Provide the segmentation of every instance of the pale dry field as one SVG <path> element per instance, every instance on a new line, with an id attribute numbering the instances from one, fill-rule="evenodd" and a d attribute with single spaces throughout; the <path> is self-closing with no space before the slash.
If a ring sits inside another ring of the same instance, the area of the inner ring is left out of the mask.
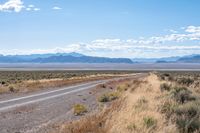
<path id="1" fill-rule="evenodd" d="M 101 104 L 101 108 L 99 112 L 91 115 L 87 115 L 79 120 L 65 123 L 59 126 L 59 132 L 61 133 L 125 133 L 189 133 L 198 133 L 200 130 L 200 115 L 199 84 L 199 80 L 193 75 L 189 73 L 188 75 L 184 73 L 171 75 L 174 79 L 173 81 L 168 79 L 169 75 L 165 75 L 165 79 L 162 78 L 163 75 L 159 73 L 150 73 L 150 75 L 145 78 L 137 80 L 129 80 L 125 82 L 118 83 L 118 87 L 112 91 L 119 93 L 119 97 L 112 101 L 106 102 Z M 197 80 L 189 84 L 182 79 L 179 79 L 180 75 L 185 78 L 192 77 Z M 177 82 L 180 80 L 182 82 Z M 119 90 L 119 85 L 121 87 Z"/>

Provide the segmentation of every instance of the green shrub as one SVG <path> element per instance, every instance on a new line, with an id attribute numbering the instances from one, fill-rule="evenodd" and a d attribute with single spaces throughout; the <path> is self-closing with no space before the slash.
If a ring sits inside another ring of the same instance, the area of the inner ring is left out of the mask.
<path id="1" fill-rule="evenodd" d="M 176 102 L 184 104 L 182 103 L 184 103 L 188 101 L 196 100 L 195 99 L 195 97 L 191 95 L 193 93 L 186 88 L 184 87 L 174 87 L 170 94 L 172 95 L 170 96 L 174 99 L 175 99 Z"/>
<path id="2" fill-rule="evenodd" d="M 190 78 L 184 78 L 186 77 L 179 79 L 178 78 L 178 82 L 179 84 L 188 86 L 194 83 L 194 80 Z"/>
<path id="3" fill-rule="evenodd" d="M 188 133 L 196 131 L 200 129 L 200 119 L 199 121 L 200 113 L 200 104 L 196 102 L 190 102 L 185 104 L 184 104 L 178 107 L 175 111 L 176 117 L 175 116 L 176 123 L 181 132 L 186 133 Z"/>
<path id="4" fill-rule="evenodd" d="M 76 104 L 76 106 L 75 104 L 73 108 L 74 110 L 74 114 L 77 115 L 82 115 L 87 112 L 87 109 L 84 105 L 80 104 Z"/>
<path id="5" fill-rule="evenodd" d="M 175 110 L 178 106 L 178 104 L 177 103 L 172 101 L 173 100 L 168 100 L 164 102 L 162 106 L 161 104 L 160 112 L 161 110 L 161 113 L 165 113 L 165 114 L 168 120 L 171 116 L 172 116 L 175 111 Z"/>
<path id="6" fill-rule="evenodd" d="M 149 117 L 144 117 L 143 120 L 143 122 L 146 128 L 151 128 L 156 126 L 157 122 L 157 120 L 152 117 L 147 116 Z"/>
<path id="7" fill-rule="evenodd" d="M 119 98 L 119 93 L 117 92 L 111 92 L 113 93 L 109 93 L 109 100 L 111 101 Z"/>
<path id="8" fill-rule="evenodd" d="M 137 111 L 140 110 L 138 111 L 146 109 L 148 106 L 148 101 L 144 98 L 146 97 L 142 97 L 138 99 L 134 106 L 135 109 L 137 109 Z"/>
<path id="9" fill-rule="evenodd" d="M 161 80 L 167 80 L 170 76 L 170 74 L 168 73 L 162 73 L 164 74 L 160 74 L 159 77 Z"/>
<path id="10" fill-rule="evenodd" d="M 127 128 L 128 130 L 133 131 L 137 128 L 135 124 L 133 123 L 132 123 L 128 125 Z"/>
<path id="11" fill-rule="evenodd" d="M 172 88 L 172 86 L 166 83 L 164 83 L 160 85 L 160 89 L 162 92 L 165 91 L 170 91 Z"/>
<path id="12" fill-rule="evenodd" d="M 117 88 L 118 91 L 121 92 L 127 91 L 129 86 L 128 84 L 122 84 L 124 85 L 119 85 Z"/>
<path id="13" fill-rule="evenodd" d="M 164 73 L 163 76 L 168 77 L 171 75 L 168 73 Z"/>
<path id="14" fill-rule="evenodd" d="M 105 94 L 104 94 L 98 98 L 98 101 L 101 102 L 109 102 L 109 96 Z"/>
<path id="15" fill-rule="evenodd" d="M 106 93 L 99 97 L 98 100 L 100 102 L 109 102 L 119 98 L 120 95 L 119 92 L 109 92 L 111 93 Z"/>
<path id="16" fill-rule="evenodd" d="M 141 97 L 143 98 L 138 99 L 137 103 L 142 104 L 144 104 L 148 102 L 145 98 L 146 97 Z"/>

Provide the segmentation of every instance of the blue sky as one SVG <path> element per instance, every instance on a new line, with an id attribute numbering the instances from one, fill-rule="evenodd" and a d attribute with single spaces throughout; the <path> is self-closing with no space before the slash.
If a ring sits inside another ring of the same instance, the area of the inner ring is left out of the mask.
<path id="1" fill-rule="evenodd" d="M 200 53 L 200 7 L 199 9 L 200 1 L 198 0 L 50 0 L 46 1 L 42 0 L 0 0 L 0 53 L 5 54 L 20 54 L 64 52 L 79 52 L 89 55 L 115 57 L 128 57 L 132 58 L 137 57 L 158 57 L 177 56 Z"/>

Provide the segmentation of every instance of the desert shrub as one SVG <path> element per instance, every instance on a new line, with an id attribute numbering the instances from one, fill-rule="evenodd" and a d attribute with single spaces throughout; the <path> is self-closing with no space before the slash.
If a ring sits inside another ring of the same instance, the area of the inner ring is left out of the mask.
<path id="1" fill-rule="evenodd" d="M 182 103 L 184 103 L 188 101 L 196 100 L 195 99 L 195 97 L 191 95 L 193 93 L 186 88 L 184 87 L 174 87 L 172 91 L 170 92 L 171 96 L 176 102 L 184 104 Z"/>
<path id="2" fill-rule="evenodd" d="M 132 123 L 128 125 L 127 128 L 128 130 L 133 131 L 137 128 L 135 124 L 133 123 Z"/>
<path id="3" fill-rule="evenodd" d="M 165 76 L 161 75 L 159 75 L 159 77 L 161 80 L 165 80 Z"/>
<path id="4" fill-rule="evenodd" d="M 142 98 L 138 99 L 137 103 L 142 104 L 144 104 L 148 102 L 145 98 L 146 97 L 140 97 Z"/>
<path id="5" fill-rule="evenodd" d="M 151 128 L 156 126 L 157 122 L 157 120 L 152 117 L 146 116 L 148 117 L 144 117 L 143 120 L 143 122 L 146 128 Z"/>
<path id="6" fill-rule="evenodd" d="M 105 94 L 104 94 L 98 98 L 98 101 L 101 102 L 109 102 L 109 96 Z"/>
<path id="7" fill-rule="evenodd" d="M 200 104 L 196 102 L 190 102 L 188 103 L 187 103 L 178 107 L 175 111 L 176 117 L 175 116 L 175 121 L 178 127 L 182 133 L 187 133 L 194 132 L 200 129 L 200 122 L 199 118 L 200 114 Z"/>
<path id="8" fill-rule="evenodd" d="M 101 84 L 102 89 L 103 88 L 106 88 L 106 85 L 105 84 Z"/>
<path id="9" fill-rule="evenodd" d="M 117 92 L 111 92 L 113 93 L 109 93 L 109 97 L 110 101 L 114 100 L 119 98 L 119 93 Z"/>
<path id="10" fill-rule="evenodd" d="M 174 81 L 174 77 L 170 75 L 168 78 L 169 81 Z"/>
<path id="11" fill-rule="evenodd" d="M 15 86 L 10 86 L 8 87 L 10 92 L 16 92 L 18 90 L 13 87 Z"/>
<path id="12" fill-rule="evenodd" d="M 134 106 L 135 109 L 140 109 L 138 110 L 145 109 L 146 109 L 148 105 L 147 103 L 149 102 L 144 98 L 146 97 L 142 97 L 140 98 L 139 98 Z"/>
<path id="13" fill-rule="evenodd" d="M 1 81 L 1 84 L 4 85 L 7 83 L 5 81 Z"/>
<path id="14" fill-rule="evenodd" d="M 74 114 L 77 115 L 82 115 L 87 112 L 87 109 L 85 105 L 80 104 L 76 104 L 76 106 L 75 104 L 73 108 L 74 110 Z"/>
<path id="15" fill-rule="evenodd" d="M 160 109 L 161 113 L 165 113 L 167 119 L 168 119 L 172 116 L 175 111 L 175 110 L 178 106 L 179 105 L 175 102 L 171 100 L 167 100 L 161 105 Z"/>
<path id="16" fill-rule="evenodd" d="M 165 91 L 170 91 L 172 88 L 172 86 L 166 83 L 164 83 L 160 85 L 160 89 L 162 92 Z"/>
<path id="17" fill-rule="evenodd" d="M 158 75 L 161 80 L 167 80 L 170 75 L 169 73 L 163 73 Z"/>
<path id="18" fill-rule="evenodd" d="M 190 78 L 184 78 L 186 77 L 179 79 L 178 78 L 178 82 L 179 84 L 188 86 L 194 83 L 194 80 Z"/>
<path id="19" fill-rule="evenodd" d="M 127 91 L 129 86 L 128 84 L 121 84 L 123 85 L 119 85 L 117 88 L 118 91 L 120 92 Z"/>
<path id="20" fill-rule="evenodd" d="M 98 99 L 99 102 L 109 102 L 119 98 L 120 95 L 119 92 L 108 92 L 110 93 L 106 93 L 100 96 Z"/>

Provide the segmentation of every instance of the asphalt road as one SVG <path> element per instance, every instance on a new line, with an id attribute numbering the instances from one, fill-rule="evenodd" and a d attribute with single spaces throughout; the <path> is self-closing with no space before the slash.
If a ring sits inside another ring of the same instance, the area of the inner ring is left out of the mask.
<path id="1" fill-rule="evenodd" d="M 71 120 L 78 119 L 78 117 L 74 116 L 71 110 L 74 104 L 79 103 L 84 103 L 88 105 L 91 110 L 95 109 L 97 105 L 96 100 L 96 96 L 93 94 L 91 94 L 91 90 L 93 90 L 97 85 L 105 83 L 110 80 L 100 80 L 98 81 L 93 81 L 63 88 L 54 90 L 47 90 L 25 96 L 11 98 L 1 99 L 0 104 L 0 133 L 36 133 L 41 132 L 41 133 L 49 131 L 48 125 L 58 121 Z M 146 76 L 146 74 L 138 74 L 130 78 L 140 78 Z M 113 80 L 118 80 L 122 78 L 114 78 Z"/>

